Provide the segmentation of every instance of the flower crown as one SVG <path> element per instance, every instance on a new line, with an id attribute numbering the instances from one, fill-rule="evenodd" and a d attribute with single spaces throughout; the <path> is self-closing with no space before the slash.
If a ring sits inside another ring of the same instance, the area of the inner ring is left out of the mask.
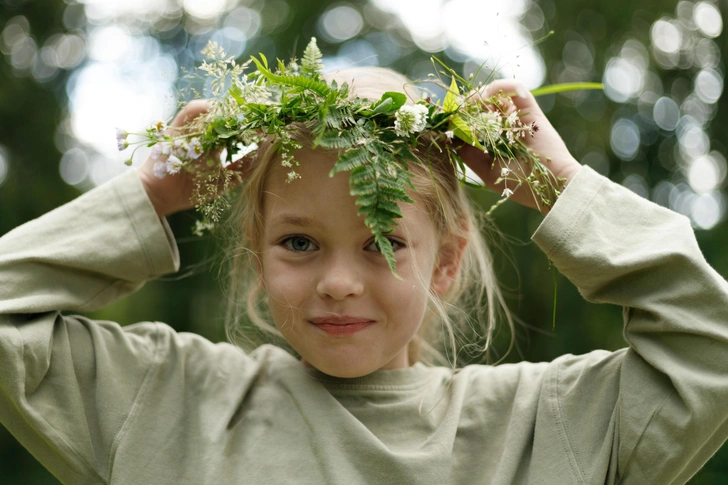
<path id="1" fill-rule="evenodd" d="M 453 139 L 459 139 L 490 154 L 500 170 L 499 182 L 510 183 L 488 213 L 509 197 L 518 186 L 526 184 L 541 203 L 550 206 L 559 196 L 563 181 L 553 176 L 537 155 L 522 142 L 525 137 L 534 135 L 540 129 L 535 123 L 523 124 L 518 111 L 508 112 L 509 98 L 501 93 L 487 99 L 461 94 L 461 89 L 475 92 L 472 82 L 461 77 L 437 58 L 433 57 L 451 78 L 447 93 L 441 105 L 429 96 L 407 105 L 407 96 L 400 92 L 386 92 L 376 101 L 358 98 L 350 99 L 348 83 L 327 82 L 323 76 L 322 54 L 312 37 L 299 64 L 294 57 L 286 66 L 280 59 L 272 69 L 263 53 L 239 65 L 214 42 L 209 42 L 202 52 L 207 58 L 200 67 L 213 98 L 208 112 L 172 134 L 167 133 L 173 128 L 160 121 L 148 127 L 138 143 L 153 147 L 151 157 L 156 160 L 154 171 L 159 178 L 185 171 L 195 177 L 193 203 L 205 218 L 194 228 L 196 233 L 213 227 L 229 204 L 223 193 L 233 185 L 234 172 L 224 168 L 256 150 L 263 139 L 272 135 L 283 166 L 288 168 L 287 182 L 301 177 L 295 170 L 299 164 L 292 153 L 303 146 L 291 137 L 294 124 L 307 126 L 314 137 L 312 146 L 338 150 L 339 157 L 330 173 L 349 172 L 350 191 L 367 227 L 371 229 L 376 243 L 395 275 L 395 260 L 391 243 L 387 236 L 402 216 L 399 203 L 413 203 L 406 190 L 413 189 L 408 163 L 419 163 L 414 153 L 418 146 L 428 142 L 447 154 L 462 183 L 475 185 L 466 178 L 465 164 L 458 154 Z M 595 82 L 544 87 L 537 94 L 603 87 Z M 117 129 L 118 148 L 122 151 L 129 146 L 128 132 Z M 509 170 L 514 160 L 527 170 Z M 258 70 L 243 74 L 252 62 Z M 217 150 L 224 150 L 221 158 L 209 156 Z M 430 134 L 425 140 L 421 135 L 426 132 Z M 494 109 L 484 109 L 486 103 Z"/>

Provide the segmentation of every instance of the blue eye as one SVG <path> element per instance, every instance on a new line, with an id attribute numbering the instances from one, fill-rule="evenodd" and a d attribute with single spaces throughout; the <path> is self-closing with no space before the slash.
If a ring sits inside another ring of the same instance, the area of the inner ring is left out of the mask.
<path id="1" fill-rule="evenodd" d="M 314 243 L 309 239 L 305 237 L 301 236 L 292 236 L 282 241 L 283 246 L 292 251 L 297 252 L 304 252 L 311 251 L 317 249 Z"/>
<path id="2" fill-rule="evenodd" d="M 404 244 L 393 238 L 387 236 L 387 238 L 392 244 L 393 251 L 396 251 L 404 247 Z M 381 252 L 381 250 L 379 246 L 376 242 L 372 241 L 367 247 L 367 249 L 372 251 Z"/>

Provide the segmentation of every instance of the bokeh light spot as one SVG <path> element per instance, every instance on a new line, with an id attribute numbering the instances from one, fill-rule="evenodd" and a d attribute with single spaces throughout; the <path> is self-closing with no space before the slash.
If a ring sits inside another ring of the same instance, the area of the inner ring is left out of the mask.
<path id="1" fill-rule="evenodd" d="M 362 17 L 358 10 L 349 4 L 342 4 L 329 9 L 319 18 L 318 25 L 318 30 L 323 37 L 331 42 L 341 42 L 352 38 L 360 33 L 364 25 Z"/>
<path id="2" fill-rule="evenodd" d="M 638 126 L 632 121 L 624 118 L 621 118 L 615 122 L 611 130 L 610 145 L 616 156 L 623 160 L 632 160 L 636 155 L 639 148 L 640 140 L 640 134 Z"/>

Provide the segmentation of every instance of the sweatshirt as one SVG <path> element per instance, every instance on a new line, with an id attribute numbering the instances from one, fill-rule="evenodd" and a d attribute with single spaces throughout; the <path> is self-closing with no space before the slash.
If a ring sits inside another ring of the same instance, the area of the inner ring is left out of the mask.
<path id="1" fill-rule="evenodd" d="M 703 260 L 688 219 L 639 197 L 585 166 L 573 179 L 532 238 L 588 301 L 623 306 L 625 349 L 559 357 L 551 362 L 466 366 L 458 371 L 419 363 L 407 368 L 376 371 L 360 378 L 337 378 L 308 367 L 279 347 L 264 344 L 248 354 L 228 343 L 214 344 L 194 334 L 178 332 L 160 321 L 123 326 L 74 314 L 98 309 L 139 289 L 148 280 L 178 270 L 179 256 L 169 225 L 158 218 L 134 170 L 0 237 L 0 422 L 60 481 L 67 484 L 173 485 L 186 484 L 468 484 L 606 484 L 665 485 L 685 483 L 728 438 L 728 283 Z"/>

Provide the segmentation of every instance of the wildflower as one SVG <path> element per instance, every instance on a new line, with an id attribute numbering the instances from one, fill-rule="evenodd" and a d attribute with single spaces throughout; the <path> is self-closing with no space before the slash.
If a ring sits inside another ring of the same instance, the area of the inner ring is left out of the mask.
<path id="1" fill-rule="evenodd" d="M 513 193 L 513 191 L 511 189 L 505 188 L 502 194 L 502 197 L 507 198 L 509 198 Z"/>
<path id="2" fill-rule="evenodd" d="M 253 142 L 246 146 L 241 143 L 237 144 L 238 151 L 234 157 L 233 156 L 234 161 L 238 159 L 242 158 L 255 151 L 258 149 L 257 143 Z"/>
<path id="3" fill-rule="evenodd" d="M 422 105 L 416 105 L 412 106 L 408 105 L 403 105 L 395 114 L 396 119 L 395 124 L 395 131 L 398 136 L 404 137 L 420 131 L 424 130 L 426 125 L 428 109 Z"/>
<path id="4" fill-rule="evenodd" d="M 162 121 L 158 121 L 147 128 L 147 134 L 151 137 L 158 139 L 162 139 L 164 135 L 164 132 L 166 128 L 166 124 Z"/>
<path id="5" fill-rule="evenodd" d="M 187 156 L 191 159 L 197 159 L 202 153 L 202 147 L 199 141 L 199 138 L 193 138 L 190 142 L 187 151 Z"/>
<path id="6" fill-rule="evenodd" d="M 511 113 L 507 117 L 506 121 L 506 125 L 509 126 L 517 126 L 519 120 L 518 115 L 519 111 L 515 111 Z"/>
<path id="7" fill-rule="evenodd" d="M 450 130 L 449 130 L 445 132 L 447 139 L 452 139 L 454 135 L 454 131 Z"/>
<path id="8" fill-rule="evenodd" d="M 129 145 L 127 140 L 128 132 L 117 127 L 116 130 L 116 137 L 118 150 L 121 151 L 128 147 Z"/>
<path id="9" fill-rule="evenodd" d="M 287 174 L 287 182 L 289 183 L 296 179 L 301 178 L 300 174 L 294 171 L 292 171 Z"/>
<path id="10" fill-rule="evenodd" d="M 491 140 L 499 137 L 502 132 L 502 118 L 499 112 L 487 110 L 480 113 L 475 119 L 473 130 L 478 139 Z"/>
<path id="11" fill-rule="evenodd" d="M 174 155 L 170 155 L 165 165 L 167 173 L 172 174 L 179 173 L 184 164 L 181 160 Z"/>
<path id="12" fill-rule="evenodd" d="M 164 178 L 167 174 L 166 162 L 158 161 L 154 163 L 153 169 L 154 175 L 158 178 Z"/>
<path id="13" fill-rule="evenodd" d="M 198 236 L 202 236 L 205 231 L 209 231 L 214 228 L 214 224 L 208 221 L 197 220 L 193 229 L 193 233 Z"/>
<path id="14" fill-rule="evenodd" d="M 508 168 L 504 167 L 501 170 L 501 177 L 506 177 L 510 171 Z"/>
<path id="15" fill-rule="evenodd" d="M 168 142 L 160 142 L 155 144 L 151 152 L 151 157 L 156 160 L 161 157 L 170 155 L 172 147 Z"/>

